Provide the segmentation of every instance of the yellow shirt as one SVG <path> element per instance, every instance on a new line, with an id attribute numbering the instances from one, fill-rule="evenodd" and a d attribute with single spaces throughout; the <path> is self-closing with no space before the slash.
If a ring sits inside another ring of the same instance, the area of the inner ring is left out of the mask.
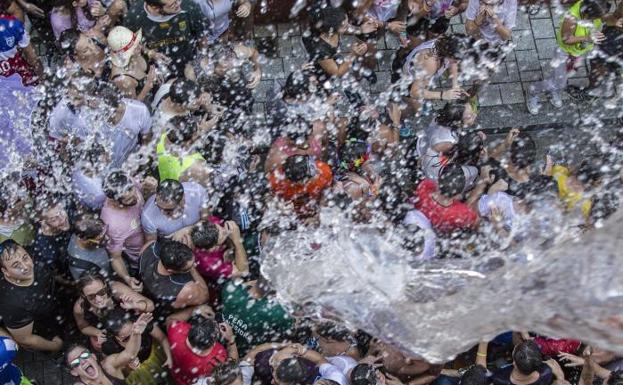
<path id="1" fill-rule="evenodd" d="M 559 165 L 555 165 L 552 169 L 552 175 L 555 181 L 557 182 L 559 198 L 564 202 L 566 211 L 569 212 L 579 207 L 585 219 L 588 219 L 591 211 L 592 203 L 591 199 L 578 192 L 571 190 L 568 184 L 568 180 L 570 173 L 566 167 Z"/>

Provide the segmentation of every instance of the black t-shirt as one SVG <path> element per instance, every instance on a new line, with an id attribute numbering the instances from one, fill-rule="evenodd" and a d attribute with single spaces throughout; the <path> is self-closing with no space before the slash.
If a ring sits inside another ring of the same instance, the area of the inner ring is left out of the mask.
<path id="1" fill-rule="evenodd" d="M 153 329 L 153 321 L 147 327 L 141 336 L 141 346 L 139 352 L 137 356 L 140 362 L 143 362 L 148 359 L 150 355 L 153 342 L 153 338 L 150 333 Z M 121 353 L 125 348 L 119 344 L 113 336 L 109 336 L 106 340 L 102 345 L 102 352 L 106 355 L 110 355 L 114 354 Z"/>
<path id="2" fill-rule="evenodd" d="M 43 264 L 35 263 L 35 282 L 27 287 L 16 286 L 0 277 L 0 315 L 5 326 L 12 329 L 18 329 L 26 326 L 34 322 L 33 329 L 33 334 L 39 335 L 45 338 L 51 338 L 58 334 L 61 322 L 59 312 L 60 307 L 56 294 L 54 276 L 49 268 Z"/>
<path id="3" fill-rule="evenodd" d="M 45 235 L 38 231 L 30 248 L 30 254 L 37 263 L 43 263 L 55 269 L 59 269 L 62 267 L 66 266 L 67 258 L 67 248 L 71 235 L 69 232 L 65 232 L 58 235 L 52 236 Z"/>
<path id="4" fill-rule="evenodd" d="M 303 43 L 308 53 L 310 59 L 314 64 L 315 68 L 315 72 L 319 79 L 320 83 L 322 83 L 330 77 L 318 63 L 320 61 L 331 59 L 333 59 L 337 62 L 341 61 L 338 55 L 338 51 L 337 47 L 334 47 L 318 36 L 312 36 L 310 37 L 303 37 Z"/>
<path id="5" fill-rule="evenodd" d="M 126 27 L 134 31 L 141 29 L 143 38 L 148 49 L 153 49 L 172 58 L 171 69 L 177 76 L 182 76 L 185 65 L 193 59 L 199 40 L 207 34 L 209 27 L 207 20 L 203 15 L 198 5 L 191 1 L 183 0 L 181 6 L 182 11 L 169 19 L 164 18 L 163 21 L 154 21 L 154 17 L 150 18 L 144 6 L 144 1 L 134 1 L 130 7 L 124 21 Z"/>
<path id="6" fill-rule="evenodd" d="M 510 366 L 503 367 L 494 372 L 491 377 L 491 381 L 492 385 L 515 385 L 510 381 L 510 376 L 513 369 L 513 365 L 508 365 Z M 542 364 L 539 370 L 539 376 L 538 380 L 529 385 L 548 385 L 552 384 L 554 378 L 553 373 L 550 367 L 546 364 Z"/>

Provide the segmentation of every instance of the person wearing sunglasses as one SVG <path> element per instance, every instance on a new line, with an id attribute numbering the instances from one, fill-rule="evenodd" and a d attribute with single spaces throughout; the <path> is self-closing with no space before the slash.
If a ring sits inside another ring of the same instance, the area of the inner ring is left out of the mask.
<path id="1" fill-rule="evenodd" d="M 139 353 L 141 346 L 141 336 L 152 319 L 151 313 L 145 313 L 138 317 L 130 326 L 128 333 L 128 338 L 123 349 L 113 354 L 108 355 L 100 362 L 96 355 L 83 346 L 79 345 L 72 345 L 65 352 L 64 360 L 70 371 L 71 375 L 79 379 L 78 385 L 89 385 L 93 384 L 104 385 L 126 385 L 124 370 L 130 364 L 135 361 Z"/>
<path id="2" fill-rule="evenodd" d="M 139 349 L 133 360 L 127 363 L 123 370 L 126 375 L 126 385 L 167 385 L 171 382 L 168 372 L 172 365 L 171 348 L 167 336 L 152 319 L 151 313 L 149 317 L 149 321 L 139 336 Z M 103 321 L 107 335 L 107 339 L 102 345 L 102 352 L 108 356 L 123 352 L 135 337 L 134 322 L 141 317 L 145 317 L 145 313 L 137 317 L 122 308 L 118 307 L 109 312 Z"/>
<path id="3" fill-rule="evenodd" d="M 149 198 L 145 204 L 141 216 L 141 222 L 145 235 L 146 243 L 156 240 L 158 235 L 172 238 L 191 246 L 190 235 L 193 225 L 203 219 L 208 219 L 211 210 L 207 206 L 208 198 L 206 189 L 198 183 L 189 181 L 181 183 L 173 179 L 165 179 L 160 182 L 154 195 Z"/>
<path id="4" fill-rule="evenodd" d="M 77 218 L 74 224 L 74 233 L 71 238 L 68 246 L 69 264 L 69 269 L 74 280 L 78 280 L 81 275 L 86 271 L 92 270 L 100 272 L 106 276 L 110 276 L 112 272 L 110 265 L 110 259 L 105 246 L 108 240 L 107 233 L 107 226 L 100 219 L 89 214 L 83 214 Z"/>
<path id="5" fill-rule="evenodd" d="M 106 337 L 102 322 L 106 315 L 115 308 L 120 307 L 135 314 L 148 313 L 154 310 L 153 302 L 119 281 L 109 281 L 100 274 L 95 272 L 85 272 L 78 281 L 78 287 L 80 296 L 76 301 L 73 308 L 73 313 L 76 324 L 83 335 L 88 336 L 93 347 L 97 351 L 101 350 L 101 344 L 105 341 Z"/>

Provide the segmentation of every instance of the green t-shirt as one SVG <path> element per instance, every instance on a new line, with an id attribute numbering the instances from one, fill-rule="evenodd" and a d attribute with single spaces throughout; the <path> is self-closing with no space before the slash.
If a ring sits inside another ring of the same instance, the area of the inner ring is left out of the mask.
<path id="1" fill-rule="evenodd" d="M 0 234 L 0 243 L 2 243 L 9 239 L 12 240 L 18 244 L 23 247 L 28 247 L 33 243 L 35 235 L 35 230 L 33 226 L 29 223 L 25 223 L 16 229 L 9 235 Z"/>
<path id="2" fill-rule="evenodd" d="M 127 15 L 124 20 L 124 26 L 134 31 L 142 28 L 142 35 L 146 46 L 168 56 L 172 59 L 171 68 L 180 77 L 183 73 L 185 64 L 193 59 L 198 41 L 208 33 L 209 25 L 200 8 L 193 1 L 182 0 L 181 7 L 182 11 L 170 18 L 148 15 L 143 1 L 136 1 L 131 5 Z"/>
<path id="3" fill-rule="evenodd" d="M 247 285 L 228 282 L 223 288 L 221 293 L 223 308 L 222 312 L 224 320 L 230 324 L 236 336 L 236 342 L 240 355 L 245 354 L 247 350 L 259 344 L 287 339 L 289 334 L 293 332 L 294 321 L 276 300 L 267 298 L 257 299 L 252 298 L 247 291 Z"/>

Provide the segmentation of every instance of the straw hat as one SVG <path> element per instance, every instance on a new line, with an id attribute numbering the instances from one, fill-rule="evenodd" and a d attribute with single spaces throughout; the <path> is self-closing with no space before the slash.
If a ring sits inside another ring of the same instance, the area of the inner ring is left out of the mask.
<path id="1" fill-rule="evenodd" d="M 111 60 L 113 64 L 118 67 L 126 67 L 142 39 L 142 30 L 140 29 L 135 33 L 123 26 L 117 26 L 110 31 L 107 38 L 107 43 L 111 50 Z"/>

